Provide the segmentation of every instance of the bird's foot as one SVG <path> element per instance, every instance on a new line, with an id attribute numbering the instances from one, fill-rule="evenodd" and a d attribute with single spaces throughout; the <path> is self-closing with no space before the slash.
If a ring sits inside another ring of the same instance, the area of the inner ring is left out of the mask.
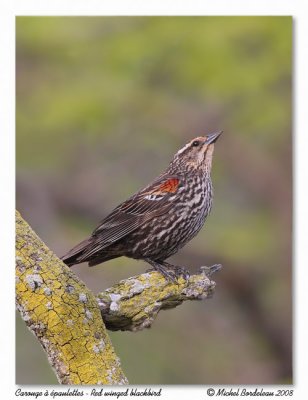
<path id="1" fill-rule="evenodd" d="M 152 266 L 154 267 L 148 269 L 147 272 L 156 271 L 161 273 L 168 282 L 170 282 L 174 283 L 177 281 L 177 277 L 175 273 L 174 272 L 167 269 L 165 267 L 158 264 L 156 266 Z"/>
<path id="2" fill-rule="evenodd" d="M 177 282 L 177 280 L 181 275 L 184 279 L 188 279 L 190 275 L 188 271 L 183 267 L 175 266 L 171 264 L 164 262 L 159 262 L 161 263 L 148 259 L 144 260 L 147 261 L 151 266 L 152 264 L 152 268 L 147 271 L 152 271 L 154 270 L 159 272 L 164 276 L 166 280 L 173 283 Z"/>
<path id="3" fill-rule="evenodd" d="M 163 265 L 171 271 L 178 277 L 182 277 L 186 280 L 188 280 L 190 276 L 190 273 L 185 267 L 181 266 L 177 266 L 166 262 L 162 262 L 162 266 Z"/>
<path id="4" fill-rule="evenodd" d="M 221 270 L 222 266 L 221 264 L 215 264 L 209 267 L 205 266 L 201 266 L 200 269 L 200 271 L 206 275 L 208 277 L 209 277 L 220 270 Z"/>

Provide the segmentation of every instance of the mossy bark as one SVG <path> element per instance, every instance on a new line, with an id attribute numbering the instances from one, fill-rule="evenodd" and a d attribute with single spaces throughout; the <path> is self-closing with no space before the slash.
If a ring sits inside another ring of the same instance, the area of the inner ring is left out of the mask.
<path id="1" fill-rule="evenodd" d="M 50 363 L 54 369 L 60 383 L 69 384 L 128 384 L 127 379 L 122 371 L 119 359 L 115 353 L 111 342 L 101 317 L 101 313 L 94 295 L 74 274 L 64 263 L 49 250 L 17 212 L 16 217 L 16 297 L 17 307 L 27 325 L 38 339 L 46 352 Z"/>
<path id="2" fill-rule="evenodd" d="M 200 274 L 192 275 L 187 279 L 179 276 L 176 282 L 167 281 L 160 273 L 153 271 L 129 278 L 98 294 L 97 299 L 107 329 L 114 330 L 123 330 L 138 331 L 151 326 L 159 311 L 176 307 L 186 300 L 203 300 L 212 297 L 216 283 L 210 279 L 210 275 L 222 266 L 216 265 L 210 268 L 201 268 Z"/>

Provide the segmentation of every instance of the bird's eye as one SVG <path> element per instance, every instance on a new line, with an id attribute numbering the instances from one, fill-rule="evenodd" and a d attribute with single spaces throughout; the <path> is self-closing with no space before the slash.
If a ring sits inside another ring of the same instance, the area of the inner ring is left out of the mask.
<path id="1" fill-rule="evenodd" d="M 196 147 L 199 146 L 200 142 L 196 140 L 196 142 L 195 140 L 192 144 L 192 146 Z"/>

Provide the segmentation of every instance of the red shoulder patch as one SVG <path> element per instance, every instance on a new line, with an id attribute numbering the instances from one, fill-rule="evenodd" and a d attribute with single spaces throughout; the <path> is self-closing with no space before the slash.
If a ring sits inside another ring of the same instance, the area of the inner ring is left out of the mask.
<path id="1" fill-rule="evenodd" d="M 171 178 L 173 179 L 170 179 L 161 184 L 158 189 L 158 192 L 167 193 L 176 193 L 177 189 L 179 185 L 179 179 L 175 178 Z"/>

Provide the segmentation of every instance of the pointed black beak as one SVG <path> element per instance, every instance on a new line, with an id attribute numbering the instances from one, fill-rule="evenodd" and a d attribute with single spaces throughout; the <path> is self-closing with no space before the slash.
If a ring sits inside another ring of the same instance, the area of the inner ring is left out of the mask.
<path id="1" fill-rule="evenodd" d="M 217 132 L 207 135 L 205 142 L 205 144 L 208 144 L 215 143 L 220 135 L 224 132 L 222 131 L 218 131 L 220 132 Z"/>

